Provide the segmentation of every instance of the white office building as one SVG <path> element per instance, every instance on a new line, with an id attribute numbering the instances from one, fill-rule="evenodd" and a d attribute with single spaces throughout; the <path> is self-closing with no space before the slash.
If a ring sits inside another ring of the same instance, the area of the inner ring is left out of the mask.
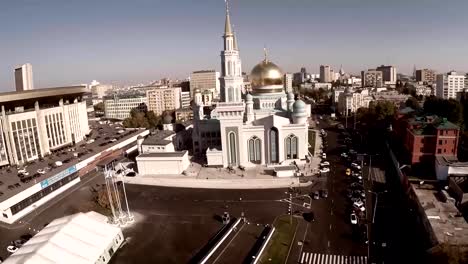
<path id="1" fill-rule="evenodd" d="M 70 87 L 39 89 L 20 92 L 9 92 L 0 94 L 1 115 L 0 152 L 0 166 L 8 164 L 22 164 L 43 157 L 54 150 L 68 145 L 72 145 L 84 139 L 89 130 L 86 106 L 86 102 L 82 100 L 82 95 L 87 91 L 86 86 L 76 86 Z"/>
<path id="2" fill-rule="evenodd" d="M 349 115 L 356 112 L 360 108 L 368 108 L 369 104 L 373 99 L 370 95 L 368 89 L 364 89 L 353 92 L 348 88 L 338 94 L 338 112 L 344 115 Z"/>
<path id="3" fill-rule="evenodd" d="M 180 94 L 180 108 L 186 109 L 190 107 L 190 103 L 191 99 L 190 97 L 190 93 L 188 90 L 187 92 L 181 91 Z"/>
<path id="4" fill-rule="evenodd" d="M 108 84 L 102 84 L 98 82 L 95 80 L 93 80 L 93 81 L 89 86 L 91 92 L 94 99 L 101 99 L 105 96 L 106 96 L 109 91 L 112 91 L 113 87 L 112 85 Z"/>
<path id="5" fill-rule="evenodd" d="M 20 92 L 21 91 L 32 90 L 34 89 L 33 78 L 32 66 L 29 62 L 25 64 L 16 68 L 15 69 L 15 79 L 16 91 Z"/>
<path id="6" fill-rule="evenodd" d="M 463 91 L 465 87 L 465 75 L 452 71 L 445 74 L 441 74 L 437 75 L 436 96 L 445 99 L 456 99 L 457 93 Z"/>
<path id="7" fill-rule="evenodd" d="M 139 175 L 180 175 L 187 169 L 190 164 L 187 150 L 182 150 L 176 149 L 174 142 L 178 143 L 178 137 L 188 137 L 184 130 L 176 134 L 172 129 L 171 120 L 164 118 L 164 126 L 166 130 L 158 131 L 146 138 L 140 137 L 137 141 L 139 154 L 136 159 Z"/>
<path id="8" fill-rule="evenodd" d="M 181 108 L 181 87 L 156 87 L 153 89 L 147 90 L 146 93 L 148 104 L 148 111 L 153 111 L 157 115 L 161 115 L 165 111 L 172 111 Z"/>
<path id="9" fill-rule="evenodd" d="M 148 109 L 148 101 L 146 96 L 140 95 L 133 95 L 119 96 L 115 95 L 113 96 L 104 98 L 104 107 L 105 117 L 111 119 L 118 119 L 122 120 L 127 118 L 131 116 L 130 114 L 132 109 L 138 109 L 143 111 Z"/>

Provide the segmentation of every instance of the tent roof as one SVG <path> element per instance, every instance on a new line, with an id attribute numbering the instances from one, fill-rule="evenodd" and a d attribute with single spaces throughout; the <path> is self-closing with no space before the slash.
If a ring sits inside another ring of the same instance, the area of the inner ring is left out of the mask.
<path id="1" fill-rule="evenodd" d="M 108 224 L 105 216 L 95 212 L 90 212 L 86 213 L 80 213 L 56 219 L 49 224 L 26 243 L 16 252 L 3 262 L 7 264 L 20 263 L 35 263 L 33 264 L 42 263 L 63 263 L 74 264 L 95 263 L 120 232 L 120 228 Z"/>

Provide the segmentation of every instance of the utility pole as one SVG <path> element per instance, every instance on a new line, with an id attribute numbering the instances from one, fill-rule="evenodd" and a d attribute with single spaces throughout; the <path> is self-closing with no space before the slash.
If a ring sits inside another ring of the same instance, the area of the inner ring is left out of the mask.
<path id="1" fill-rule="evenodd" d="M 345 126 L 347 129 L 347 123 L 348 113 L 348 109 L 346 109 L 345 120 Z"/>
<path id="2" fill-rule="evenodd" d="M 355 108 L 354 117 L 354 125 L 353 129 L 356 130 L 357 115 L 357 111 Z"/>

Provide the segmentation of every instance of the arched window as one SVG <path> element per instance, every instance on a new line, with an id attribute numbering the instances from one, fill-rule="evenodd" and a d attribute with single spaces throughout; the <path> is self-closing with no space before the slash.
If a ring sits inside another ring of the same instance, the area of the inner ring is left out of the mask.
<path id="1" fill-rule="evenodd" d="M 228 135 L 229 153 L 228 151 L 229 156 L 228 158 L 229 164 L 230 166 L 234 166 L 237 165 L 237 151 L 236 136 L 234 132 L 230 132 Z"/>
<path id="2" fill-rule="evenodd" d="M 298 139 L 295 135 L 291 134 L 285 139 L 285 143 L 286 159 L 297 159 L 298 157 Z"/>
<path id="3" fill-rule="evenodd" d="M 278 163 L 279 161 L 278 142 L 278 131 L 274 126 L 270 131 L 270 162 L 273 163 Z"/>
<path id="4" fill-rule="evenodd" d="M 261 162 L 261 141 L 258 137 L 254 136 L 248 140 L 249 157 L 249 161 L 253 163 L 260 164 Z"/>

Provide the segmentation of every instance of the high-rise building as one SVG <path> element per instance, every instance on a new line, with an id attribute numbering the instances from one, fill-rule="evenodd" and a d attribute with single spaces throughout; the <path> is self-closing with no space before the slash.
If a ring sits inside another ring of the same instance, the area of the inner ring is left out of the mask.
<path id="1" fill-rule="evenodd" d="M 334 82 L 336 80 L 335 77 L 336 77 L 335 73 L 333 69 L 330 69 L 330 82 Z"/>
<path id="2" fill-rule="evenodd" d="M 93 80 L 93 82 L 89 85 L 91 92 L 93 98 L 101 99 L 108 94 L 107 93 L 107 92 L 112 90 L 113 88 L 113 86 L 109 84 L 101 84 L 95 80 Z"/>
<path id="3" fill-rule="evenodd" d="M 199 71 L 195 71 L 191 73 L 190 78 L 190 93 L 193 98 L 194 90 L 198 89 L 202 92 L 208 90 L 213 93 L 215 97 L 218 97 L 220 92 L 220 73 L 213 70 L 203 70 Z"/>
<path id="4" fill-rule="evenodd" d="M 287 93 L 292 92 L 293 90 L 292 83 L 293 85 L 293 74 L 288 73 L 287 72 L 284 76 L 285 89 Z"/>
<path id="5" fill-rule="evenodd" d="M 376 70 L 382 72 L 382 75 L 384 84 L 395 85 L 397 80 L 397 72 L 396 67 L 392 66 L 386 66 L 382 65 L 376 68 Z"/>
<path id="6" fill-rule="evenodd" d="M 118 119 L 122 120 L 127 118 L 131 116 L 130 114 L 132 109 L 137 109 L 141 111 L 145 111 L 149 108 L 147 106 L 148 102 L 147 97 L 142 95 L 121 95 L 119 96 L 116 95 L 112 96 L 108 96 L 104 97 L 104 107 L 105 117 L 111 119 Z"/>
<path id="7" fill-rule="evenodd" d="M 21 91 L 32 90 L 34 89 L 33 78 L 32 66 L 29 62 L 19 67 L 15 68 L 15 79 L 16 91 Z"/>
<path id="8" fill-rule="evenodd" d="M 431 84 L 436 82 L 436 72 L 430 69 L 419 69 L 421 70 L 416 70 L 416 80 L 417 82 L 421 82 Z"/>
<path id="9" fill-rule="evenodd" d="M 450 99 L 450 98 L 454 99 L 457 97 L 457 93 L 463 91 L 465 86 L 465 76 L 454 71 L 452 71 L 445 74 L 438 74 L 437 77 L 436 96 L 445 99 Z"/>
<path id="10" fill-rule="evenodd" d="M 320 68 L 320 82 L 324 83 L 333 81 L 331 79 L 331 70 L 330 66 L 326 65 L 321 65 Z"/>
<path id="11" fill-rule="evenodd" d="M 148 111 L 153 111 L 157 115 L 161 115 L 165 111 L 169 111 L 179 109 L 181 104 L 181 98 L 180 100 L 181 92 L 181 87 L 166 87 L 162 88 L 156 87 L 153 89 L 147 90 L 146 92 Z"/>
<path id="12" fill-rule="evenodd" d="M 190 107 L 190 103 L 191 99 L 190 96 L 190 92 L 188 91 L 181 91 L 180 94 L 180 108 L 188 108 Z"/>
<path id="13" fill-rule="evenodd" d="M 369 70 L 361 72 L 362 86 L 363 87 L 373 87 L 378 88 L 383 87 L 383 75 L 381 71 L 378 71 L 373 69 L 369 69 Z"/>

